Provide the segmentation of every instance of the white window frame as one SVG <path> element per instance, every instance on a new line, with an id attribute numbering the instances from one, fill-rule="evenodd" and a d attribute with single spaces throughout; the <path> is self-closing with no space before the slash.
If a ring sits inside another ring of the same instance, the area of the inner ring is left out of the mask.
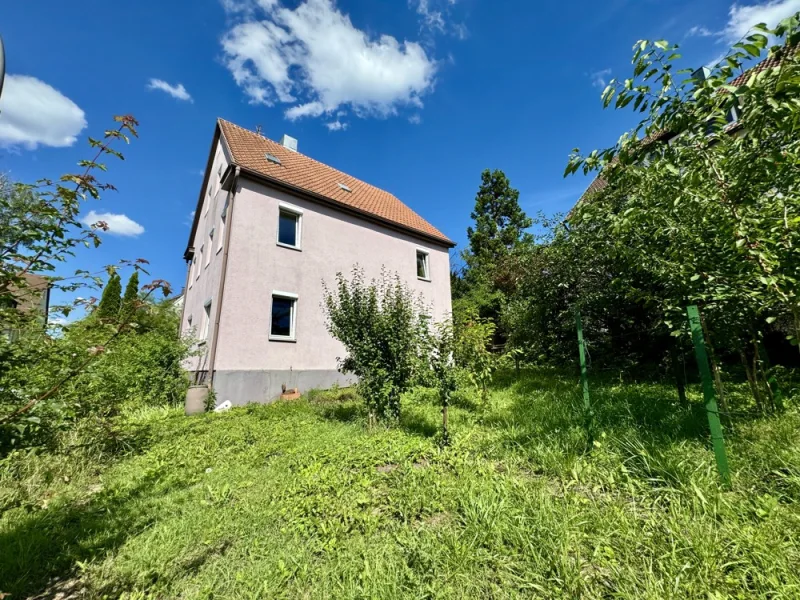
<path id="1" fill-rule="evenodd" d="M 209 183 L 207 193 L 207 197 L 205 201 L 205 205 L 204 216 L 207 215 L 211 205 L 212 193 L 212 189 L 213 185 L 210 181 Z"/>
<path id="2" fill-rule="evenodd" d="M 204 248 L 204 244 L 200 247 L 199 251 L 199 255 L 198 265 L 196 269 L 195 279 L 198 280 L 202 271 L 202 267 Z"/>
<path id="3" fill-rule="evenodd" d="M 208 237 L 209 251 L 206 257 L 205 268 L 207 268 L 210 264 L 213 253 L 212 251 L 214 246 L 214 238 L 215 228 L 212 228 L 209 232 Z"/>
<path id="4" fill-rule="evenodd" d="M 281 291 L 277 290 L 273 290 L 271 296 L 271 300 L 269 312 L 269 322 L 268 324 L 269 340 L 273 341 L 292 342 L 296 342 L 296 331 L 297 311 L 298 295 L 294 293 Z M 283 299 L 292 301 L 292 305 L 290 317 L 290 336 L 272 335 L 272 328 L 273 303 L 275 298 Z"/>
<path id="5" fill-rule="evenodd" d="M 203 308 L 203 319 L 202 334 L 200 339 L 199 344 L 206 344 L 207 342 L 210 331 L 210 327 L 212 304 L 212 298 L 208 298 L 204 303 Z"/>
<path id="6" fill-rule="evenodd" d="M 303 210 L 297 207 L 283 203 L 279 203 L 278 208 L 278 218 L 276 230 L 276 244 L 281 247 L 298 251 L 302 251 L 302 232 Z M 291 245 L 280 242 L 280 219 L 281 213 L 285 213 L 293 215 L 296 217 L 296 245 Z"/>
<path id="7" fill-rule="evenodd" d="M 196 263 L 196 258 L 197 257 L 193 256 L 188 266 L 189 270 L 189 279 L 188 286 L 190 289 L 193 285 L 195 279 Z"/>
<path id="8" fill-rule="evenodd" d="M 193 316 L 192 314 L 189 314 L 187 320 L 187 326 L 186 331 L 189 332 L 192 330 L 192 326 Z"/>
<path id="9" fill-rule="evenodd" d="M 421 248 L 417 248 L 415 254 L 415 272 L 419 280 L 429 282 L 431 281 L 430 264 L 430 252 Z M 420 276 L 417 270 L 417 261 L 420 254 L 424 256 L 424 266 L 425 276 Z"/>
<path id="10" fill-rule="evenodd" d="M 224 205 L 220 214 L 220 229 L 219 242 L 217 252 L 218 254 L 223 248 L 225 239 L 226 231 L 227 220 L 228 200 L 227 196 Z"/>

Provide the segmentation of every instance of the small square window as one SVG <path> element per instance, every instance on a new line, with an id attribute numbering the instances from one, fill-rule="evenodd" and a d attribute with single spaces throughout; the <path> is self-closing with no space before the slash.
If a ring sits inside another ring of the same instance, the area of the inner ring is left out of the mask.
<path id="1" fill-rule="evenodd" d="M 301 220 L 301 215 L 302 214 L 282 208 L 279 211 L 278 236 L 278 244 L 283 246 L 300 249 Z"/>
<path id="2" fill-rule="evenodd" d="M 429 254 L 426 252 L 417 249 L 416 256 L 417 275 L 419 279 L 430 280 L 429 263 Z"/>
<path id="3" fill-rule="evenodd" d="M 295 329 L 296 307 L 297 298 L 286 294 L 274 293 L 272 297 L 272 301 L 270 325 L 270 339 L 289 341 L 295 341 Z"/>

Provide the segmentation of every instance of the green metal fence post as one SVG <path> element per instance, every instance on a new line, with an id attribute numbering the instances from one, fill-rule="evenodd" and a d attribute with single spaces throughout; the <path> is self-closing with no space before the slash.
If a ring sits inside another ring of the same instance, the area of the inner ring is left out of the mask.
<path id="1" fill-rule="evenodd" d="M 686 308 L 699 371 L 701 376 L 706 409 L 718 471 L 723 484 L 727 487 L 731 487 L 731 480 L 722 428 L 719 416 L 719 412 L 715 396 L 714 386 L 708 360 L 698 306 L 693 305 Z"/>
<path id="2" fill-rule="evenodd" d="M 593 442 L 593 414 L 589 392 L 585 345 L 583 334 L 582 323 L 580 312 L 576 310 L 575 315 L 578 340 L 581 379 L 583 392 L 585 425 L 587 432 L 587 447 L 591 449 Z"/>

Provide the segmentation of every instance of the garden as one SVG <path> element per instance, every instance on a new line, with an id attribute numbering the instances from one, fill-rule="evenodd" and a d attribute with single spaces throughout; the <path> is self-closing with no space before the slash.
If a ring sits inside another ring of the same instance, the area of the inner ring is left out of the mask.
<path id="1" fill-rule="evenodd" d="M 681 73 L 677 46 L 661 41 L 636 43 L 632 78 L 611 82 L 602 97 L 606 106 L 633 109 L 642 121 L 610 148 L 571 156 L 565 174 L 582 172 L 598 177 L 568 215 L 526 215 L 506 174 L 499 170 L 483 171 L 465 247 L 452 273 L 453 319 L 433 324 L 421 299 L 393 272 L 370 280 L 358 266 L 327 281 L 322 302 L 329 332 L 347 350 L 338 367 L 358 378 L 353 389 L 306 390 L 303 398 L 186 417 L 181 406 L 188 383 L 183 366 L 197 344 L 177 336 L 179 313 L 167 282 L 138 283 L 148 264 L 145 259 L 122 260 L 97 273 L 63 271 L 78 247 L 101 244 L 102 222 L 88 228 L 77 219 L 84 202 L 114 188 L 94 178 L 137 132 L 136 119 L 123 115 L 102 139 L 89 138 L 97 156 L 80 164 L 81 173 L 27 185 L 2 180 L 0 187 L 0 481 L 0 598 L 218 598 L 309 597 L 788 598 L 800 596 L 800 296 L 796 290 L 800 269 L 800 145 L 796 134 L 800 116 L 800 13 L 771 30 L 759 25 L 712 69 Z M 52 311 L 80 317 L 43 327 L 37 316 L 16 309 L 29 273 L 45 273 L 54 290 L 82 295 Z"/>

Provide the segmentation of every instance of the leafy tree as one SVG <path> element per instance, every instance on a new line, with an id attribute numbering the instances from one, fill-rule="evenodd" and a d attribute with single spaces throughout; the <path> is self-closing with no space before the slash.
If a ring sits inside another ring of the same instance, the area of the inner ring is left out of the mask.
<path id="1" fill-rule="evenodd" d="M 115 189 L 112 184 L 98 181 L 93 173 L 106 170 L 107 166 L 99 160 L 108 155 L 122 158 L 121 154 L 111 146 L 116 142 L 129 142 L 129 136 L 137 136 L 138 121 L 130 115 L 114 117 L 119 127 L 106 131 L 103 140 L 89 138 L 90 147 L 97 150 L 92 159 L 79 161 L 82 172 L 65 174 L 56 181 L 43 179 L 33 184 L 11 184 L 6 181 L 0 188 L 0 305 L 29 285 L 25 278 L 26 273 L 50 274 L 61 264 L 73 256 L 76 248 L 82 246 L 98 246 L 102 241 L 98 231 L 107 230 L 107 224 L 100 221 L 89 228 L 81 222 L 79 216 L 86 198 L 98 199 L 102 192 Z M 50 277 L 53 288 L 68 292 L 98 283 L 96 276 L 79 269 L 72 277 Z M 63 307 L 63 312 L 68 313 L 71 307 Z M 121 264 L 131 264 L 128 260 Z"/>
<path id="2" fill-rule="evenodd" d="M 93 173 L 107 170 L 106 165 L 98 161 L 105 155 L 123 158 L 112 146 L 117 141 L 129 142 L 129 136 L 137 136 L 137 121 L 131 116 L 117 116 L 117 129 L 107 130 L 102 140 L 89 138 L 90 146 L 96 150 L 93 159 L 80 161 L 81 173 L 64 175 L 56 181 L 45 179 L 33 184 L 0 185 L 0 306 L 12 304 L 16 296 L 30 291 L 26 275 L 30 273 L 47 274 L 52 287 L 65 292 L 101 286 L 99 275 L 78 269 L 72 276 L 52 276 L 56 268 L 73 256 L 77 246 L 98 246 L 102 241 L 97 231 L 107 230 L 107 224 L 100 222 L 86 228 L 78 217 L 87 198 L 97 199 L 103 191 L 116 189 L 111 184 L 99 182 Z M 113 351 L 123 334 L 129 331 L 128 323 L 119 321 L 120 283 L 116 277 L 116 292 L 108 294 L 107 304 L 116 305 L 108 311 L 116 325 L 101 324 L 85 336 L 70 337 L 72 345 L 65 347 L 60 342 L 68 336 L 51 338 L 39 327 L 28 327 L 13 340 L 2 338 L 0 348 L 0 437 L 17 438 L 30 428 L 39 428 L 44 416 L 64 423 L 65 408 L 60 399 L 63 392 L 107 352 Z M 168 296 L 170 286 L 160 279 L 143 287 L 147 297 L 158 289 Z M 137 259 L 106 267 L 107 272 L 114 273 L 119 266 L 131 266 L 140 271 L 147 260 Z M 94 299 L 76 301 L 58 308 L 65 316 L 79 303 L 94 304 Z"/>
<path id="3" fill-rule="evenodd" d="M 116 321 L 119 315 L 121 306 L 121 293 L 122 293 L 120 276 L 114 271 L 110 277 L 108 282 L 103 291 L 96 313 L 98 318 L 107 321 Z"/>
<path id="4" fill-rule="evenodd" d="M 633 76 L 623 82 L 612 81 L 603 94 L 604 103 L 620 109 L 629 106 L 646 116 L 612 148 L 572 156 L 566 173 L 597 171 L 606 185 L 575 208 L 570 219 L 570 240 L 589 244 L 587 234 L 594 231 L 605 245 L 601 254 L 614 266 L 608 282 L 659 316 L 661 325 L 675 337 L 685 334 L 685 305 L 698 304 L 703 310 L 706 335 L 718 384 L 720 351 L 740 357 L 760 403 L 756 385 L 758 343 L 774 322 L 787 324 L 789 337 L 795 344 L 800 336 L 800 295 L 796 286 L 800 265 L 796 249 L 800 240 L 800 177 L 797 170 L 800 154 L 796 125 L 800 119 L 800 61 L 796 50 L 800 37 L 800 13 L 771 30 L 761 24 L 702 77 L 673 69 L 678 49 L 664 41 L 636 43 Z M 765 51 L 777 59 L 736 78 L 746 58 L 761 58 Z M 784 44 L 767 49 L 771 39 L 782 39 Z"/>
<path id="5" fill-rule="evenodd" d="M 452 393 L 457 389 L 457 369 L 454 358 L 455 350 L 454 328 L 452 321 L 448 320 L 437 324 L 434 331 L 430 337 L 430 366 L 442 409 L 442 445 L 446 446 L 450 444 L 450 438 L 448 426 L 448 409 Z"/>
<path id="6" fill-rule="evenodd" d="M 326 311 L 328 331 L 345 346 L 348 355 L 340 361 L 340 370 L 345 373 L 354 373 L 359 379 L 358 385 L 369 410 L 371 424 L 378 418 L 400 418 L 400 395 L 409 388 L 416 373 L 422 369 L 428 324 L 428 319 L 418 301 L 396 275 L 383 272 L 379 280 L 365 281 L 363 270 L 356 267 L 349 282 L 340 272 L 336 277 L 336 289 L 332 291 L 325 287 L 323 305 Z"/>
<path id="7" fill-rule="evenodd" d="M 138 303 L 139 285 L 139 277 L 138 270 L 134 270 L 134 271 L 129 279 L 125 289 L 124 295 L 121 302 L 120 311 L 120 317 L 121 321 L 128 321 L 133 317 L 136 311 Z"/>
<path id="8" fill-rule="evenodd" d="M 498 357 L 489 350 L 495 331 L 495 326 L 492 321 L 480 318 L 476 313 L 465 313 L 457 316 L 454 326 L 453 345 L 454 362 L 465 371 L 469 380 L 479 392 L 484 406 L 488 403 L 488 388 L 498 364 Z"/>
<path id="9" fill-rule="evenodd" d="M 470 260 L 475 264 L 495 264 L 508 255 L 522 243 L 530 241 L 530 235 L 524 231 L 532 225 L 532 221 L 519 206 L 519 191 L 511 187 L 508 177 L 500 170 L 491 171 L 487 169 L 482 173 L 481 182 L 475 201 L 475 206 L 471 216 L 475 223 L 474 227 L 470 226 L 467 231 L 470 249 Z"/>

